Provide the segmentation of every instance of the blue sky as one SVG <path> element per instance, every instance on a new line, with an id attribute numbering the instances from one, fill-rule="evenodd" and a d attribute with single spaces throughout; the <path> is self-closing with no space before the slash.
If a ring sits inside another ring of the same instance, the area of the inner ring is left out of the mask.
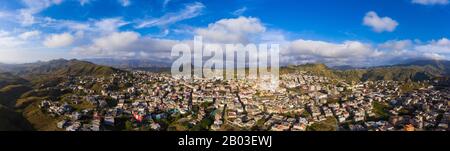
<path id="1" fill-rule="evenodd" d="M 16 1 L 0 1 L 0 62 L 12 63 L 29 62 L 59 58 L 93 58 L 97 57 L 132 58 L 144 58 L 158 60 L 167 60 L 170 56 L 171 45 L 182 42 L 190 42 L 194 35 L 203 36 L 204 40 L 217 43 L 259 43 L 266 42 L 282 44 L 281 56 L 285 64 L 295 64 L 309 62 L 322 62 L 331 65 L 346 65 L 369 66 L 395 63 L 404 60 L 421 58 L 450 59 L 450 41 L 446 38 L 450 37 L 450 5 L 448 0 L 289 0 L 284 1 L 272 0 L 199 0 L 192 1 L 188 0 L 18 0 Z"/>

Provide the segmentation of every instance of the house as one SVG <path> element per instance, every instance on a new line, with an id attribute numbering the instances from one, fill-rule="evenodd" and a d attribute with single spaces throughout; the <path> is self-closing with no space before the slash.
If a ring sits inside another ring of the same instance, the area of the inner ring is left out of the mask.
<path id="1" fill-rule="evenodd" d="M 67 123 L 67 121 L 65 120 L 63 120 L 57 123 L 57 127 L 61 129 L 65 128 L 65 127 Z"/>
<path id="2" fill-rule="evenodd" d="M 107 116 L 104 118 L 104 122 L 103 122 L 105 125 L 114 126 L 115 122 L 115 120 L 113 116 Z"/>
<path id="3" fill-rule="evenodd" d="M 100 120 L 96 119 L 94 120 L 92 120 L 91 125 L 92 123 L 91 128 L 91 130 L 94 131 L 99 131 L 100 129 L 100 122 L 101 124 Z"/>
<path id="4" fill-rule="evenodd" d="M 404 131 L 415 131 L 415 127 L 411 124 L 408 124 L 404 126 Z"/>
<path id="5" fill-rule="evenodd" d="M 98 104 L 100 108 L 104 108 L 107 107 L 108 104 L 107 103 L 105 100 L 99 100 L 98 102 L 100 103 Z"/>
<path id="6" fill-rule="evenodd" d="M 79 112 L 73 112 L 71 116 L 73 121 L 79 120 L 82 116 Z"/>
<path id="7" fill-rule="evenodd" d="M 150 128 L 153 130 L 160 130 L 161 126 L 157 123 L 152 123 L 151 125 L 150 123 Z"/>

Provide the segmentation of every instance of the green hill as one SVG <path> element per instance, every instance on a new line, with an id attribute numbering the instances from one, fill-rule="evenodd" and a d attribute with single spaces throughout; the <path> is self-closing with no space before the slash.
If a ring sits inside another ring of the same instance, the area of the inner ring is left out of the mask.
<path id="1" fill-rule="evenodd" d="M 294 65 L 290 65 L 281 69 L 281 74 L 294 72 L 299 71 L 305 71 L 314 75 L 322 76 L 331 78 L 336 79 L 340 79 L 350 81 L 385 80 L 407 81 L 410 80 L 415 81 L 428 80 L 432 79 L 436 77 L 449 76 L 450 63 L 449 61 L 440 61 L 437 64 L 436 61 L 422 61 L 409 64 L 404 64 L 392 66 L 373 67 L 365 69 L 352 69 L 340 70 L 332 69 L 323 64 L 314 64 Z"/>
<path id="2" fill-rule="evenodd" d="M 301 65 L 291 65 L 281 69 L 281 72 L 284 73 L 289 73 L 297 71 L 305 71 L 311 73 L 315 75 L 327 77 L 333 78 L 337 78 L 337 76 L 335 73 L 335 71 L 329 68 L 324 64 L 305 64 Z"/>
<path id="3" fill-rule="evenodd" d="M 428 70 L 424 67 L 412 66 L 408 66 L 404 67 L 392 67 L 378 68 L 368 69 L 365 74 L 364 73 L 361 80 L 365 81 L 368 80 L 388 80 L 403 81 L 410 80 L 414 81 L 427 80 L 431 79 L 434 77 L 439 76 L 439 74 L 436 74 L 433 70 L 433 69 Z"/>
<path id="4" fill-rule="evenodd" d="M 60 59 L 47 62 L 42 62 L 14 65 L 8 65 L 8 70 L 12 73 L 0 73 L 0 130 L 31 130 L 32 128 L 38 130 L 56 130 L 56 125 L 57 119 L 47 116 L 39 109 L 37 105 L 39 101 L 45 98 L 59 96 L 60 94 L 59 89 L 39 89 L 42 87 L 51 87 L 67 79 L 68 76 L 108 76 L 118 72 L 125 72 L 111 67 L 97 65 L 89 62 L 76 60 L 68 60 Z M 15 108 L 19 111 L 14 111 Z"/>
<path id="5" fill-rule="evenodd" d="M 53 74 L 60 75 L 74 75 L 74 76 L 78 75 L 82 75 L 101 76 L 106 76 L 121 71 L 121 70 L 106 66 L 98 65 L 88 62 L 84 61 L 72 60 L 65 64 L 65 66 L 53 72 Z"/>
<path id="6" fill-rule="evenodd" d="M 106 66 L 98 65 L 85 61 L 76 60 L 76 59 L 69 60 L 61 59 L 56 60 L 52 60 L 47 62 L 41 62 L 21 64 L 7 65 L 7 71 L 11 72 L 13 76 L 14 75 L 18 75 L 26 79 L 33 79 L 40 76 L 60 77 L 64 77 L 70 75 L 75 75 L 73 76 L 82 75 L 90 75 L 94 76 L 99 75 L 109 75 L 116 72 L 120 72 L 121 70 Z"/>
<path id="7" fill-rule="evenodd" d="M 415 60 L 406 63 L 397 65 L 398 66 L 416 66 L 425 67 L 429 69 L 433 69 L 439 71 L 440 74 L 449 76 L 450 74 L 450 61 L 444 60 Z"/>
<path id="8" fill-rule="evenodd" d="M 16 67 L 12 73 L 20 76 L 29 81 L 34 85 L 40 85 L 45 84 L 43 85 L 51 86 L 56 84 L 60 82 L 69 76 L 107 76 L 119 72 L 124 72 L 124 71 L 110 67 L 98 65 L 89 62 L 76 60 L 68 60 L 60 59 L 58 60 L 54 60 L 46 62 L 41 62 L 24 64 L 14 65 Z"/>
<path id="9" fill-rule="evenodd" d="M 306 64 L 302 65 L 292 65 L 282 68 L 281 69 L 281 74 L 287 73 L 291 73 L 299 71 L 306 71 L 306 72 L 311 74 L 330 78 L 335 79 L 341 79 L 349 81 L 357 81 L 361 80 L 361 78 L 366 71 L 364 70 L 338 70 L 332 69 L 328 67 L 324 64 Z"/>

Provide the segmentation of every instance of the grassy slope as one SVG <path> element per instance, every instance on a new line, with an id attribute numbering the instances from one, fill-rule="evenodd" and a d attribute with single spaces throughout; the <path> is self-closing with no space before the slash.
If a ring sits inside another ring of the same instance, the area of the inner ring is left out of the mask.
<path id="1" fill-rule="evenodd" d="M 307 128 L 308 131 L 336 131 L 337 129 L 337 122 L 335 118 L 334 117 L 330 117 L 328 118 L 324 121 L 319 122 L 315 123 L 308 127 Z"/>
<path id="2" fill-rule="evenodd" d="M 38 106 L 38 102 L 35 102 L 25 108 L 22 113 L 25 118 L 32 126 L 35 130 L 44 131 L 55 131 L 59 129 L 56 126 L 57 121 L 60 119 L 51 117 L 43 113 L 39 107 Z"/>

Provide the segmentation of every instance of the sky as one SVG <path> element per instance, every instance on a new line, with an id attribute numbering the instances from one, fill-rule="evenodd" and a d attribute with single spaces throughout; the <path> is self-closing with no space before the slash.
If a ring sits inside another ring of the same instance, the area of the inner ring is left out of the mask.
<path id="1" fill-rule="evenodd" d="M 312 62 L 318 62 L 333 66 L 341 65 L 364 66 L 371 66 L 393 64 L 412 59 L 450 59 L 450 0 L 283 0 L 216 0 L 55 0 L 18 0 L 14 1 L 0 1 L 0 63 L 20 63 L 61 58 L 140 58 L 158 61 L 171 59 L 170 53 L 173 45 L 180 43 L 191 43 L 194 36 L 202 36 L 205 42 L 225 44 L 272 43 L 280 44 L 280 60 L 282 64 L 298 64 Z"/>

